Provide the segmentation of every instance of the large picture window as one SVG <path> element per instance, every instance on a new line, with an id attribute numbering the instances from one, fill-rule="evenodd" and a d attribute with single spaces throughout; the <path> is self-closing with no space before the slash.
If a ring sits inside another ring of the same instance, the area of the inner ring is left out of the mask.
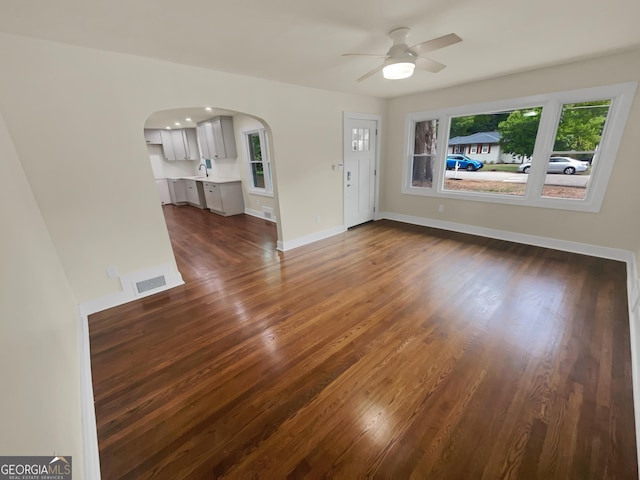
<path id="1" fill-rule="evenodd" d="M 502 101 L 487 104 L 416 113 L 407 116 L 407 153 L 405 157 L 403 193 L 410 194 L 448 197 L 482 201 L 587 211 L 599 211 L 637 84 L 630 83 Z"/>
<path id="2" fill-rule="evenodd" d="M 257 194 L 264 194 L 270 196 L 273 194 L 271 167 L 269 159 L 266 130 L 261 129 L 256 131 L 244 132 L 245 138 L 249 173 L 251 182 L 250 191 Z"/>
<path id="3" fill-rule="evenodd" d="M 502 181 L 504 175 L 488 173 L 498 169 L 500 164 L 500 171 L 517 172 L 518 165 L 530 160 L 538 131 L 542 106 L 532 107 L 473 115 L 455 116 L 450 118 L 449 137 L 444 178 L 442 191 L 472 192 L 493 195 L 524 196 L 527 185 L 528 175 L 515 177 L 511 182 Z M 456 148 L 461 146 L 466 155 L 455 154 Z M 486 144 L 485 152 L 477 149 L 477 144 Z M 483 172 L 472 176 L 470 172 Z M 490 155 L 489 145 L 494 146 Z"/>

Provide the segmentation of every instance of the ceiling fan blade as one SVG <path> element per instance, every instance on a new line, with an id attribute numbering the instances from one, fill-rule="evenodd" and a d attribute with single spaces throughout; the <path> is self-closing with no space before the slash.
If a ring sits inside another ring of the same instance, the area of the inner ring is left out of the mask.
<path id="1" fill-rule="evenodd" d="M 365 80 L 382 70 L 384 66 L 384 63 L 371 70 L 356 80 L 358 82 L 364 81 Z"/>
<path id="2" fill-rule="evenodd" d="M 410 48 L 420 55 L 461 42 L 462 40 L 460 37 L 453 33 L 446 35 L 430 40 L 417 44 L 411 47 Z"/>
<path id="3" fill-rule="evenodd" d="M 443 64 L 430 59 L 420 57 L 416 59 L 416 67 L 429 72 L 433 73 L 437 73 L 447 66 Z"/>
<path id="4" fill-rule="evenodd" d="M 342 54 L 342 56 L 371 56 L 375 57 L 384 58 L 388 55 L 384 54 L 378 54 L 360 53 L 344 53 L 346 54 Z"/>

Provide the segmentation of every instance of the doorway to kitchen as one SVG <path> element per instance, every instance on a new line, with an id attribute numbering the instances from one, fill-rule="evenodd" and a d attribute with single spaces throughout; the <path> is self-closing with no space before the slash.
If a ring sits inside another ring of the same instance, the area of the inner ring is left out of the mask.
<path id="1" fill-rule="evenodd" d="M 180 241 L 176 242 L 176 229 L 169 226 L 192 221 L 204 225 L 204 242 L 212 244 L 211 248 L 197 247 L 204 252 L 211 250 L 219 258 L 228 258 L 230 253 L 217 252 L 214 243 L 227 231 L 248 230 L 246 235 L 263 256 L 265 248 L 276 250 L 277 238 L 277 207 L 274 197 L 275 183 L 270 162 L 269 128 L 262 120 L 244 113 L 208 107 L 190 107 L 156 112 L 149 116 L 144 125 L 144 136 L 151 166 L 176 258 L 180 257 Z M 256 175 L 268 173 L 268 189 L 256 184 Z M 260 234 L 253 239 L 253 230 L 259 230 Z M 266 222 L 266 228 L 256 226 Z M 243 217 L 249 217 L 259 222 L 251 221 Z M 258 141 L 250 142 L 254 135 Z M 198 243 L 200 239 L 193 238 L 193 242 Z"/>

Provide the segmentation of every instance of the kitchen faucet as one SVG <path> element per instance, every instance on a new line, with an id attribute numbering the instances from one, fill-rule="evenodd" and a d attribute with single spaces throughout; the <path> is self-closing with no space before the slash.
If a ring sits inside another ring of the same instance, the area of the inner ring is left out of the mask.
<path id="1" fill-rule="evenodd" d="M 200 172 L 201 167 L 204 167 L 205 169 L 205 173 L 206 177 L 210 176 L 208 175 L 208 171 L 206 166 L 207 165 L 203 163 L 201 164 L 200 164 L 198 169 Z"/>

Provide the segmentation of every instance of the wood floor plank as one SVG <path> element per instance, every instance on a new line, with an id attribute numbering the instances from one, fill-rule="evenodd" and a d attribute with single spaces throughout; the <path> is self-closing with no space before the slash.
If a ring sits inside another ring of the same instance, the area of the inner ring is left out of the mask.
<path id="1" fill-rule="evenodd" d="M 190 207 L 164 206 L 165 219 L 185 285 L 89 317 L 96 414 L 103 479 L 318 478 L 495 478 L 536 479 L 637 478 L 625 264 L 619 262 L 386 221 L 375 222 L 285 253 L 276 251 L 275 224 L 244 215 L 225 218 Z"/>

